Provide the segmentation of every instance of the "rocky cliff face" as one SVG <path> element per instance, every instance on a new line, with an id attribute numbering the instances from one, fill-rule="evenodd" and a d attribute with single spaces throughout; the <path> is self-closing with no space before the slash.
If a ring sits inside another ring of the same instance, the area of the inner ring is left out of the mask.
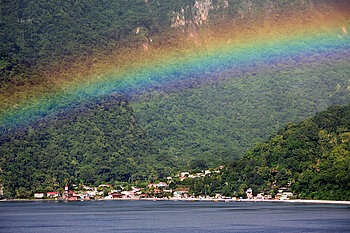
<path id="1" fill-rule="evenodd" d="M 171 18 L 171 28 L 180 28 L 183 32 L 187 34 L 189 38 L 193 38 L 196 40 L 199 27 L 204 26 L 208 23 L 210 19 L 216 19 L 220 18 L 227 21 L 238 19 L 239 20 L 247 19 L 259 15 L 277 14 L 285 9 L 313 9 L 314 7 L 312 0 L 300 0 L 285 2 L 286 1 L 270 0 L 243 0 L 239 1 L 229 0 L 198 0 L 190 2 L 184 1 L 180 2 L 176 9 L 170 12 Z M 321 3 L 325 1 L 317 1 Z"/>
<path id="2" fill-rule="evenodd" d="M 296 8 L 305 9 L 313 9 L 315 4 L 320 5 L 328 1 L 319 0 L 314 4 L 312 0 L 278 1 L 280 0 L 243 0 L 239 1 L 231 0 L 198 0 L 189 2 L 187 1 L 179 1 L 178 9 L 171 12 L 172 27 L 185 27 L 193 23 L 199 26 L 207 22 L 210 17 L 224 17 L 229 15 L 236 18 L 245 18 L 253 16 L 257 14 L 267 14 L 276 11 L 281 11 L 283 8 L 291 10 Z"/>

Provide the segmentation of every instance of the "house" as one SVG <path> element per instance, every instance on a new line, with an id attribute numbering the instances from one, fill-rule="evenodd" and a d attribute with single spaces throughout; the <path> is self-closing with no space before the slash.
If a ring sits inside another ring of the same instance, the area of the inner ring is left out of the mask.
<path id="1" fill-rule="evenodd" d="M 288 199 L 293 198 L 293 193 L 289 192 L 283 192 L 279 198 L 281 200 L 290 200 Z"/>
<path id="2" fill-rule="evenodd" d="M 179 188 L 175 189 L 175 190 L 173 194 L 174 194 L 174 197 L 179 198 L 183 197 L 184 195 L 185 197 L 185 193 L 186 194 L 191 190 L 188 188 Z"/>
<path id="3" fill-rule="evenodd" d="M 76 196 L 71 196 L 66 198 L 68 199 L 66 200 L 71 201 L 77 201 L 78 199 L 78 197 Z"/>
<path id="4" fill-rule="evenodd" d="M 60 196 L 60 193 L 58 192 L 47 192 L 47 197 L 51 198 L 55 198 Z"/>
<path id="5" fill-rule="evenodd" d="M 121 198 L 122 195 L 119 193 L 112 193 L 112 197 L 113 199 L 117 198 Z"/>
<path id="6" fill-rule="evenodd" d="M 111 190 L 111 193 L 116 193 L 121 192 L 121 190 Z"/>
<path id="7" fill-rule="evenodd" d="M 141 188 L 137 188 L 133 186 L 132 189 L 132 190 L 134 193 L 134 195 L 138 195 L 142 193 L 142 191 L 140 191 L 145 189 Z"/>
<path id="8" fill-rule="evenodd" d="M 264 193 L 258 193 L 256 199 L 260 199 L 261 200 L 265 199 Z"/>
<path id="9" fill-rule="evenodd" d="M 181 181 L 185 180 L 187 178 L 182 176 L 178 179 Z"/>
<path id="10" fill-rule="evenodd" d="M 154 183 L 151 183 L 147 186 L 150 188 L 154 187 L 158 187 L 158 185 Z"/>
<path id="11" fill-rule="evenodd" d="M 252 199 L 253 197 L 252 189 L 250 188 L 246 190 L 246 194 L 248 199 Z"/>
<path id="12" fill-rule="evenodd" d="M 69 193 L 69 189 L 68 185 L 66 185 L 64 191 L 63 196 L 62 194 L 63 199 L 66 199 L 68 197 Z"/>
<path id="13" fill-rule="evenodd" d="M 79 193 L 75 192 L 71 195 L 78 198 L 79 200 L 83 195 L 83 193 Z"/>
<path id="14" fill-rule="evenodd" d="M 205 175 L 210 174 L 211 174 L 211 171 L 209 170 L 205 170 Z"/>
<path id="15" fill-rule="evenodd" d="M 167 183 L 163 182 L 160 182 L 157 184 L 159 188 L 163 188 L 168 186 Z"/>
<path id="16" fill-rule="evenodd" d="M 182 194 L 187 193 L 189 192 L 189 188 L 177 188 L 176 187 L 175 192 L 178 192 Z"/>
<path id="17" fill-rule="evenodd" d="M 98 192 L 96 191 L 86 191 L 85 194 L 86 195 L 90 197 L 95 197 L 96 196 Z"/>
<path id="18" fill-rule="evenodd" d="M 44 193 L 34 193 L 34 198 L 43 198 L 44 197 Z"/>
<path id="19" fill-rule="evenodd" d="M 99 185 L 99 187 L 110 188 L 111 185 L 107 184 L 103 184 Z"/>
<path id="20" fill-rule="evenodd" d="M 275 200 L 280 200 L 280 199 L 282 195 L 282 193 L 279 193 L 275 195 Z"/>
<path id="21" fill-rule="evenodd" d="M 177 191 L 176 190 L 173 194 L 175 198 L 181 198 L 182 196 L 183 195 L 179 192 Z"/>
<path id="22" fill-rule="evenodd" d="M 189 172 L 181 172 L 180 176 L 182 177 L 186 177 L 186 175 L 189 176 Z"/>
<path id="23" fill-rule="evenodd" d="M 161 190 L 159 189 L 155 189 L 150 191 L 156 194 L 157 193 L 161 193 Z"/>
<path id="24" fill-rule="evenodd" d="M 282 193 L 288 189 L 284 187 L 280 187 L 282 188 L 279 188 L 278 192 L 281 193 Z"/>
<path id="25" fill-rule="evenodd" d="M 122 191 L 121 194 L 126 197 L 131 197 L 135 196 L 135 195 L 134 191 Z"/>

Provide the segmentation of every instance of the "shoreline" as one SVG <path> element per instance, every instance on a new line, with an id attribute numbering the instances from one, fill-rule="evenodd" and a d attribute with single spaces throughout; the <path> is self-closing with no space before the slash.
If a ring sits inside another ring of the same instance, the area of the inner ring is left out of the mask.
<path id="1" fill-rule="evenodd" d="M 168 199 L 158 198 L 117 198 L 113 199 L 107 199 L 85 200 L 77 200 L 71 201 L 60 199 L 6 199 L 0 200 L 0 202 L 48 202 L 67 202 L 90 201 L 173 201 L 196 202 L 256 202 L 285 203 L 292 203 L 313 204 L 325 204 L 346 205 L 350 205 L 350 201 L 323 200 L 298 199 L 282 200 L 276 200 L 270 199 L 272 200 L 266 199 L 267 200 L 259 199 L 222 199 L 190 198 L 172 198 Z"/>

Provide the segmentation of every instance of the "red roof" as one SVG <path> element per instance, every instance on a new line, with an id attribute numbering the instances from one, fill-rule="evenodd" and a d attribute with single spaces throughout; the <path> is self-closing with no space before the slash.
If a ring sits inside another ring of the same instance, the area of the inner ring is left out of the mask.
<path id="1" fill-rule="evenodd" d="M 59 192 L 47 192 L 47 194 L 59 194 Z"/>

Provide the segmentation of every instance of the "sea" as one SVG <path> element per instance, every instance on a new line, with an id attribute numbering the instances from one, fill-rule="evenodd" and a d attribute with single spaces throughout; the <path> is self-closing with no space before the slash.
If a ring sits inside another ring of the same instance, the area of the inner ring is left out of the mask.
<path id="1" fill-rule="evenodd" d="M 44 232 L 159 232 L 292 232 L 350 232 L 350 205 L 345 205 L 290 203 L 238 202 L 198 202 L 176 201 L 116 201 L 79 201 L 75 202 L 51 201 L 0 202 L 0 232 L 33 232 L 37 233 Z"/>

